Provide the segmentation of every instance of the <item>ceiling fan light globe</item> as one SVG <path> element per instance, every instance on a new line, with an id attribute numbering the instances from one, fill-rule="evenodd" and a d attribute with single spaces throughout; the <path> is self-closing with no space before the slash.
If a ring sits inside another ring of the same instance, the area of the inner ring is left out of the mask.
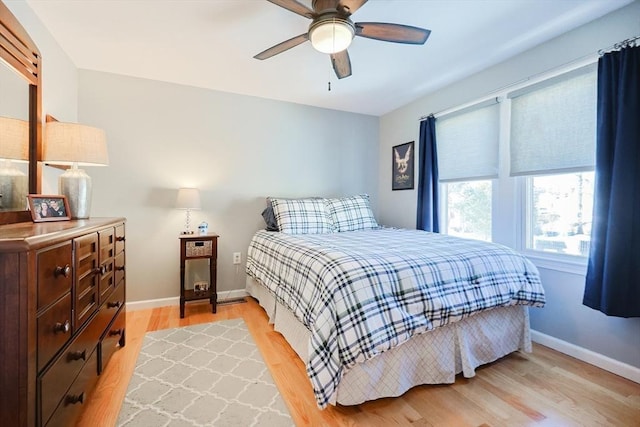
<path id="1" fill-rule="evenodd" d="M 348 48 L 352 41 L 355 34 L 355 28 L 346 21 L 338 20 L 331 20 L 318 23 L 311 28 L 309 32 L 309 37 L 313 47 L 320 52 L 330 54 L 340 52 Z"/>

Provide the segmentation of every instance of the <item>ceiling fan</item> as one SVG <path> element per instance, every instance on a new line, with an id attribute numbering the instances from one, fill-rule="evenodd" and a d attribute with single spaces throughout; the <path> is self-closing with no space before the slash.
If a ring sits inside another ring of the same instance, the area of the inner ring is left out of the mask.
<path id="1" fill-rule="evenodd" d="M 422 28 L 397 24 L 373 22 L 360 22 L 354 23 L 349 17 L 368 1 L 366 0 L 312 0 L 312 6 L 313 10 L 295 0 L 267 0 L 270 2 L 297 14 L 312 20 L 308 32 L 297 36 L 273 46 L 254 56 L 254 58 L 262 60 L 269 58 L 310 40 L 314 48 L 320 52 L 330 54 L 332 65 L 339 80 L 352 74 L 350 59 L 347 50 L 354 37 L 358 36 L 377 40 L 407 44 L 424 44 L 432 31 Z"/>

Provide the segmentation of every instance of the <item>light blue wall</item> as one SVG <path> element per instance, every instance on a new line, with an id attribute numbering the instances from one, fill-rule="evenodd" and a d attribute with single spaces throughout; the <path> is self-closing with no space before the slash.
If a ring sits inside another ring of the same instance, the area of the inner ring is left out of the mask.
<path id="1" fill-rule="evenodd" d="M 87 168 L 94 181 L 93 215 L 127 216 L 128 301 L 176 297 L 179 291 L 179 257 L 178 234 L 183 227 L 185 213 L 174 208 L 176 190 L 183 186 L 195 186 L 201 190 L 202 210 L 193 212 L 193 222 L 208 221 L 210 231 L 220 234 L 218 261 L 218 286 L 221 293 L 245 287 L 244 263 L 237 268 L 232 263 L 232 252 L 241 252 L 244 261 L 251 236 L 264 225 L 261 215 L 267 196 L 326 196 L 370 193 L 375 206 L 377 200 L 378 118 L 282 102 L 100 72 L 81 70 L 79 82 L 79 118 L 82 123 L 103 128 L 107 132 L 110 166 L 103 168 Z"/>
<path id="2" fill-rule="evenodd" d="M 390 160 L 392 145 L 418 139 L 420 117 L 458 106 L 485 97 L 503 87 L 589 56 L 595 56 L 597 52 L 627 38 L 640 35 L 640 2 L 636 2 L 493 67 L 429 95 L 380 118 L 379 213 L 381 221 L 386 224 L 411 228 L 415 227 L 416 207 L 417 196 L 415 191 L 391 191 Z M 584 274 L 564 272 L 545 267 L 538 263 L 548 298 L 548 305 L 543 309 L 531 309 L 531 327 L 542 333 L 606 356 L 640 369 L 640 319 L 627 319 L 611 318 L 582 305 L 582 294 L 584 287 Z M 500 217 L 494 223 L 494 237 L 502 243 L 513 245 L 516 240 L 515 184 L 504 176 L 495 187 L 498 200 L 494 204 L 500 211 Z"/>

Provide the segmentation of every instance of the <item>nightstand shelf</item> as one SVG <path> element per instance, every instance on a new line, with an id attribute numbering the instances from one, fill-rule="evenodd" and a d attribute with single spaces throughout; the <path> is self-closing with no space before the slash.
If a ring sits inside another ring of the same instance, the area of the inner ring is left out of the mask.
<path id="1" fill-rule="evenodd" d="M 216 314 L 217 306 L 217 240 L 219 236 L 215 234 L 208 234 L 206 235 L 182 235 L 179 237 L 180 243 L 180 318 L 184 318 L 185 308 L 185 302 L 190 301 L 209 299 L 212 306 L 212 312 Z M 185 273 L 187 261 L 202 259 L 208 260 L 209 268 L 209 281 L 207 289 L 198 291 L 185 288 Z"/>

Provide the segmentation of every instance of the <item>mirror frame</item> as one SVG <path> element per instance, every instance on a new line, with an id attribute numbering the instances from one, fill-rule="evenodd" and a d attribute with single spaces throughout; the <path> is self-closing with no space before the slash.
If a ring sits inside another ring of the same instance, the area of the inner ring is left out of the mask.
<path id="1" fill-rule="evenodd" d="M 41 97 L 41 54 L 27 32 L 3 2 L 0 0 L 0 59 L 25 79 L 29 85 L 29 167 L 28 177 L 30 194 L 39 193 L 41 186 L 41 166 L 40 162 L 42 151 Z M 0 212 L 0 225 L 31 221 L 30 213 L 26 210 Z"/>

